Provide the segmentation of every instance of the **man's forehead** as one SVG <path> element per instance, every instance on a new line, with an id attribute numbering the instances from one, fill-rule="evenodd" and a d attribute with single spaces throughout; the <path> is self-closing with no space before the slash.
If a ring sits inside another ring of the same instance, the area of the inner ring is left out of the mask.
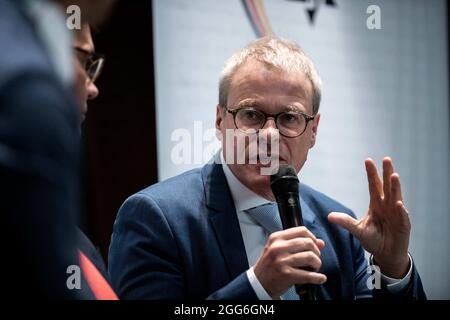
<path id="1" fill-rule="evenodd" d="M 312 109 L 312 100 L 313 90 L 312 83 L 303 72 L 287 71 L 263 63 L 255 60 L 245 63 L 236 71 L 231 80 L 231 84 L 228 97 L 230 103 L 235 104 L 248 106 L 259 105 L 268 98 L 272 100 L 276 97 L 283 97 L 287 99 L 295 99 L 302 105 L 306 106 L 310 104 Z M 310 113 L 313 110 L 302 110 Z M 289 105 L 293 104 L 292 100 Z M 286 105 L 282 108 L 286 109 Z"/>
<path id="2" fill-rule="evenodd" d="M 299 89 L 303 95 L 307 92 L 312 91 L 312 84 L 304 72 L 301 71 L 287 70 L 268 65 L 258 61 L 251 61 L 240 66 L 235 72 L 231 79 L 231 84 L 240 89 L 245 88 L 250 82 L 254 83 L 257 82 L 264 86 L 270 85 L 272 87 L 279 86 L 287 90 L 291 88 Z"/>
<path id="3" fill-rule="evenodd" d="M 252 59 L 245 62 L 236 69 L 232 77 L 232 81 L 238 78 L 241 80 L 245 80 L 245 78 L 254 78 L 255 75 L 261 77 L 265 77 L 273 75 L 279 77 L 280 75 L 282 79 L 290 80 L 297 79 L 309 79 L 304 72 L 300 70 L 293 70 L 280 67 L 256 60 Z"/>

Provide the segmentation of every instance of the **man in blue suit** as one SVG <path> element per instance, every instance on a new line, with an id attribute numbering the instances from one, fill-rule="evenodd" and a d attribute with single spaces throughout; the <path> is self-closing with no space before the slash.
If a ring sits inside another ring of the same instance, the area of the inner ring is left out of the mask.
<path id="1" fill-rule="evenodd" d="M 317 286 L 317 299 L 340 299 L 401 297 L 415 299 L 425 298 L 420 278 L 408 253 L 410 221 L 402 199 L 399 176 L 394 172 L 391 159 L 385 158 L 383 162 L 383 182 L 379 177 L 374 162 L 368 158 L 366 165 L 371 199 L 367 214 L 360 220 L 348 209 L 334 200 L 304 185 L 300 189 L 301 204 L 305 226 L 282 230 L 267 173 L 274 163 L 290 164 L 299 172 L 306 161 L 309 149 L 315 144 L 320 115 L 321 82 L 313 63 L 295 43 L 275 37 L 266 37 L 254 41 L 227 61 L 221 76 L 219 90 L 219 103 L 216 110 L 216 127 L 221 134 L 222 149 L 215 159 L 202 168 L 190 171 L 152 186 L 130 197 L 121 208 L 114 226 L 109 256 L 110 275 L 116 292 L 124 299 L 298 299 L 294 289 L 294 284 L 309 284 Z M 248 137 L 242 151 L 237 141 L 243 137 Z M 364 249 L 371 253 L 369 265 L 364 256 Z M 259 145 L 265 145 L 269 153 L 263 152 Z"/>

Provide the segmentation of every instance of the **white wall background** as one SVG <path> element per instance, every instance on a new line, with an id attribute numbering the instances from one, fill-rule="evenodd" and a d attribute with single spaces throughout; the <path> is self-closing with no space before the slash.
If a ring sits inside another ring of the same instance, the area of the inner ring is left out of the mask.
<path id="1" fill-rule="evenodd" d="M 410 248 L 420 273 L 429 298 L 450 299 L 450 236 L 448 231 L 450 226 L 450 163 L 447 28 L 446 4 L 444 0 L 338 0 L 336 9 L 321 5 L 314 26 L 308 21 L 305 9 L 312 6 L 300 2 L 281 0 L 265 0 L 265 6 L 275 34 L 297 41 L 315 62 L 324 83 L 318 141 L 300 175 L 302 181 L 338 200 L 351 208 L 360 216 L 365 213 L 369 201 L 364 164 L 364 158 L 371 157 L 380 164 L 384 155 L 391 156 L 400 175 L 406 204 L 411 214 L 413 229 Z M 215 109 L 218 99 L 218 79 L 224 60 L 256 37 L 239 0 L 153 0 L 155 48 L 158 154 L 159 176 L 161 180 L 201 165 L 201 159 L 193 159 L 211 145 L 211 136 L 201 143 L 202 135 L 207 129 L 214 128 Z M 201 140 L 192 145 L 192 163 L 179 165 L 171 160 L 171 150 L 179 142 L 171 140 L 172 132 L 183 127 Z M 367 30 L 366 25 L 366 8 L 374 3 L 381 8 L 382 30 Z"/>

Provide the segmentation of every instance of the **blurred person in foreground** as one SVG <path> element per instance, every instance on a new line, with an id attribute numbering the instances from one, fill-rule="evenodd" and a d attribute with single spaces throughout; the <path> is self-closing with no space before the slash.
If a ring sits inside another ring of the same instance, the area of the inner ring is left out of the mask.
<path id="1" fill-rule="evenodd" d="M 2 238 L 4 244 L 2 269 L 4 289 L 11 298 L 89 299 L 94 297 L 83 279 L 70 279 L 79 265 L 76 229 L 79 212 L 79 171 L 79 117 L 73 92 L 73 58 L 71 32 L 67 29 L 65 12 L 68 5 L 79 5 L 82 9 L 82 21 L 101 22 L 114 2 L 109 0 L 95 1 L 0 0 L 0 90 L 0 211 L 3 215 L 4 227 Z M 77 289 L 77 282 L 81 282 L 81 290 Z"/>

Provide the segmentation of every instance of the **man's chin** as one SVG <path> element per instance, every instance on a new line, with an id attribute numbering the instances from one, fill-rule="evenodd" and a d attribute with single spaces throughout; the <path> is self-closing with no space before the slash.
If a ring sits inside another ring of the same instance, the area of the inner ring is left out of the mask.
<path id="1" fill-rule="evenodd" d="M 275 160 L 271 160 L 261 161 L 260 159 L 251 161 L 247 159 L 247 163 L 237 164 L 231 164 L 231 165 L 239 167 L 241 172 L 246 171 L 254 177 L 257 176 L 265 176 L 273 174 L 278 167 L 283 164 L 289 164 L 289 162 L 282 158 Z"/>

